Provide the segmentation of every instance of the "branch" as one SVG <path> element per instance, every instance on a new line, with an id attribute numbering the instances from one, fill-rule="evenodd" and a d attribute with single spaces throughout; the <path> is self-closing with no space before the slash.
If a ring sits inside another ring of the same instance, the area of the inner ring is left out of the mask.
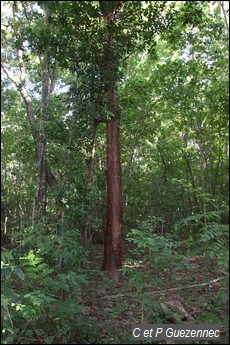
<path id="1" fill-rule="evenodd" d="M 15 77 L 11 71 L 10 71 L 8 67 L 9 67 L 6 63 L 2 61 L 1 64 L 2 67 L 4 72 L 5 72 L 7 76 L 14 84 L 18 89 L 19 83 L 19 79 Z"/>
<path id="2" fill-rule="evenodd" d="M 170 291 L 175 291 L 184 289 L 188 289 L 190 288 L 203 286 L 212 285 L 210 284 L 215 283 L 223 279 L 224 279 L 224 277 L 221 277 L 214 279 L 207 283 L 195 284 L 187 286 L 183 286 L 181 287 L 168 289 L 156 291 L 155 291 L 147 294 L 158 293 L 158 292 L 162 293 Z"/>
<path id="3" fill-rule="evenodd" d="M 161 290 L 159 290 L 147 293 L 147 295 L 150 295 L 159 293 L 163 293 L 171 291 L 175 291 L 179 290 L 186 289 L 203 286 L 212 285 L 210 284 L 215 283 L 223 279 L 224 279 L 224 277 L 220 277 L 215 279 L 214 279 L 207 283 L 195 284 L 187 286 L 183 286 L 169 289 Z M 126 294 L 120 294 L 109 296 L 108 295 L 109 300 L 111 297 L 112 299 L 115 298 L 129 296 L 134 294 L 132 293 L 128 293 Z"/>
<path id="4" fill-rule="evenodd" d="M 20 78 L 16 78 L 13 74 L 9 69 L 8 64 L 4 63 L 6 62 L 1 62 L 1 65 L 8 78 L 11 80 L 16 87 L 20 93 L 23 99 L 25 104 L 28 117 L 31 125 L 35 125 L 36 123 L 36 121 L 33 110 L 32 101 L 25 87 L 25 83 L 21 78 L 24 72 L 24 66 L 22 66 L 22 61 L 18 61 L 20 65 L 21 63 L 20 70 L 22 69 L 21 73 L 20 74 Z M 32 133 L 35 140 L 35 134 L 32 130 Z"/>

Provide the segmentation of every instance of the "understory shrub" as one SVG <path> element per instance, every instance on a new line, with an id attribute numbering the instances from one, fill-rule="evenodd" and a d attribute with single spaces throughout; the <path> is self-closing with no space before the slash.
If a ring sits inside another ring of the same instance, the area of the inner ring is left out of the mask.
<path id="1" fill-rule="evenodd" d="M 14 237 L 15 244 L 15 248 L 10 251 L 3 251 L 1 266 L 2 272 L 2 344 L 22 343 L 26 344 L 37 343 L 64 343 L 73 336 L 73 331 L 80 334 L 80 330 L 81 316 L 85 315 L 81 303 L 81 288 L 87 284 L 86 276 L 83 270 L 82 266 L 86 260 L 86 253 L 82 246 L 78 243 L 78 235 L 75 230 L 58 227 L 51 228 L 44 224 L 39 226 L 25 229 L 19 233 Z"/>

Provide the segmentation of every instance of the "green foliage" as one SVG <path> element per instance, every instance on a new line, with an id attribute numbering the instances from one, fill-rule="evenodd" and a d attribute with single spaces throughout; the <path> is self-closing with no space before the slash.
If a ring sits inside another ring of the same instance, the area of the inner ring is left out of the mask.
<path id="1" fill-rule="evenodd" d="M 200 243 L 204 249 L 210 259 L 215 259 L 215 260 L 219 266 L 223 266 L 227 271 L 229 268 L 229 250 L 228 246 L 229 240 L 229 226 L 224 224 L 220 224 L 213 222 L 208 222 L 204 227 L 200 229 Z"/>
<path id="2" fill-rule="evenodd" d="M 70 269 L 74 267 L 80 268 L 86 259 L 87 254 L 81 244 L 81 237 L 79 231 L 73 229 L 66 224 L 48 224 L 42 223 L 36 225 L 33 227 L 26 228 L 16 233 L 13 237 L 14 241 L 19 241 L 20 245 L 17 252 L 23 251 L 33 247 L 37 254 L 31 253 L 26 257 L 27 265 L 30 265 L 29 260 L 31 260 L 31 268 L 34 264 L 34 260 L 37 260 L 36 265 L 36 269 L 39 268 L 39 262 L 40 258 L 35 255 L 40 255 L 46 259 L 48 263 L 55 267 L 61 264 Z M 22 256 L 20 260 L 24 260 Z M 46 239 L 44 244 L 44 238 Z"/>
<path id="3" fill-rule="evenodd" d="M 147 255 L 146 260 L 152 260 L 150 261 L 152 265 L 157 264 L 163 260 L 167 260 L 167 256 L 169 256 L 170 258 L 171 252 L 171 242 L 166 239 L 156 234 L 151 234 L 151 238 L 148 233 L 147 236 L 140 230 L 138 230 L 132 229 L 128 236 L 128 241 L 132 242 L 137 248 L 138 249 L 134 252 L 140 254 Z"/>
<path id="4" fill-rule="evenodd" d="M 205 213 L 199 214 L 194 214 L 183 219 L 176 223 L 174 227 L 174 235 L 177 237 L 182 234 L 182 233 L 187 231 L 187 236 L 189 236 L 192 231 L 188 231 L 189 227 L 191 229 L 193 225 L 202 226 L 207 222 L 214 220 L 218 221 L 219 220 L 221 215 L 226 213 L 226 209 L 222 209 L 224 210 L 217 211 L 213 211 Z M 215 221 L 214 224 L 216 224 Z"/>
<path id="5" fill-rule="evenodd" d="M 13 257 L 12 252 L 10 251 L 6 251 L 2 253 L 1 254 L 1 275 L 2 279 L 7 279 L 11 277 L 13 273 L 13 275 L 15 275 L 23 281 L 25 276 L 23 271 L 20 267 L 16 267 L 15 264 L 12 263 Z"/>
<path id="6" fill-rule="evenodd" d="M 79 295 L 82 288 L 86 283 L 86 277 L 81 267 L 86 258 L 86 253 L 77 241 L 78 239 L 77 233 L 65 228 L 61 228 L 59 224 L 53 227 L 45 224 L 41 224 L 31 228 L 26 228 L 16 234 L 14 238 L 19 244 L 19 248 L 14 249 L 10 252 L 4 252 L 2 258 L 2 308 L 3 330 L 3 343 L 21 342 L 26 343 L 30 343 L 32 339 L 42 339 L 46 343 L 55 343 L 64 339 L 75 329 L 80 321 L 84 311 L 79 302 Z"/>
<path id="7" fill-rule="evenodd" d="M 206 252 L 209 258 L 217 260 L 217 263 L 227 268 L 229 259 L 228 256 L 228 246 L 229 226 L 226 224 L 221 224 L 220 220 L 222 216 L 228 213 L 228 208 L 224 206 L 222 210 L 213 211 L 202 214 L 194 214 L 181 220 L 175 226 L 174 230 L 175 230 L 174 234 L 177 239 L 181 236 L 182 232 L 186 237 L 188 247 L 190 246 L 194 254 L 202 252 Z"/>
<path id="8" fill-rule="evenodd" d="M 146 221 L 140 222 L 137 229 L 132 229 L 126 236 L 127 241 L 131 243 L 132 247 L 130 251 L 133 257 L 126 259 L 124 266 L 121 270 L 121 272 L 129 277 L 129 287 L 133 293 L 134 292 L 139 305 L 140 311 L 139 310 L 140 317 L 139 322 L 143 322 L 146 320 L 150 320 L 155 323 L 160 323 L 164 322 L 160 311 L 161 309 L 159 301 L 154 301 L 148 295 L 150 289 L 154 288 L 154 290 L 165 286 L 165 281 L 159 277 L 159 272 L 163 272 L 167 271 L 171 262 L 180 258 L 176 250 L 176 246 L 170 235 L 162 236 L 157 233 L 158 225 L 159 221 L 161 224 L 162 220 L 160 217 L 149 216 Z M 153 273 L 157 271 L 157 276 Z"/>
<path id="9" fill-rule="evenodd" d="M 161 223 L 163 219 L 152 216 L 145 221 L 141 222 L 138 229 L 132 229 L 127 235 L 127 241 L 135 245 L 135 249 L 132 250 L 132 253 L 143 257 L 143 263 L 148 267 L 153 267 L 156 265 L 166 264 L 175 253 L 175 245 L 172 240 L 171 236 L 168 234 L 165 236 L 160 236 L 157 232 L 157 225 L 160 220 Z"/>
<path id="10" fill-rule="evenodd" d="M 157 288 L 166 284 L 160 277 L 153 277 L 153 273 L 157 268 L 158 271 L 164 271 L 168 269 L 169 264 L 172 260 L 176 260 L 180 257 L 176 251 L 176 246 L 170 235 L 161 236 L 156 233 L 157 223 L 163 219 L 152 216 L 147 219 L 146 221 L 140 222 L 138 229 L 132 229 L 127 235 L 127 241 L 131 243 L 133 247 L 130 251 L 133 257 L 126 259 L 124 266 L 120 271 L 129 277 L 129 285 L 130 289 L 134 290 L 138 299 L 140 299 L 142 307 L 150 313 L 152 318 L 157 322 L 161 322 L 161 318 L 158 311 L 159 309 L 159 303 L 150 302 L 147 293 L 149 291 L 149 287 L 146 283 L 150 281 L 152 287 Z M 155 312 L 150 312 L 154 303 Z"/>
<path id="11" fill-rule="evenodd" d="M 16 78 L 20 75 L 17 53 L 19 47 L 23 48 L 22 58 L 25 65 L 25 86 L 30 97 L 36 123 L 31 125 L 20 91 L 11 82 L 7 74 L 3 74 L 2 89 L 2 171 L 2 199 L 1 226 L 11 240 L 2 251 L 2 301 L 3 343 L 62 343 L 72 339 L 87 339 L 90 343 L 94 341 L 94 333 L 100 334 L 100 329 L 90 324 L 81 307 L 80 294 L 87 281 L 84 270 L 87 260 L 87 253 L 81 245 L 80 233 L 90 215 L 92 228 L 102 230 L 106 208 L 105 123 L 114 117 L 105 91 L 118 80 L 119 110 L 121 120 L 124 221 L 128 243 L 134 248 L 122 271 L 129 277 L 129 287 L 135 291 L 142 309 L 157 323 L 161 323 L 157 306 L 147 297 L 148 281 L 155 289 L 165 285 L 155 270 L 167 272 L 170 261 L 179 259 L 177 244 L 191 256 L 204 253 L 226 274 L 228 267 L 228 218 L 226 205 L 229 197 L 228 172 L 229 127 L 228 100 L 228 25 L 221 9 L 227 2 L 114 1 L 110 2 L 86 1 L 3 2 L 2 61 Z M 43 223 L 32 226 L 32 210 L 38 176 L 37 171 L 38 164 L 32 132 L 38 133 L 42 124 L 47 140 L 47 159 L 57 180 L 47 195 L 47 218 Z M 51 73 L 55 69 L 55 83 L 45 122 L 40 122 L 43 90 L 44 58 L 46 54 L 49 59 Z M 92 136 L 95 121 L 98 125 L 92 189 L 87 194 L 88 164 L 92 147 Z M 108 46 L 108 35 L 111 23 L 104 20 L 103 13 L 107 15 L 116 8 L 116 15 L 113 42 Z M 213 310 L 199 320 L 218 321 Z M 44 9 L 49 10 L 49 26 L 45 25 Z M 117 65 L 111 73 L 109 66 L 111 62 Z M 226 302 L 226 293 L 222 290 L 222 300 Z M 12 6 L 18 7 L 15 18 Z M 180 262 L 181 266 L 189 263 L 187 259 Z M 118 314 L 119 304 L 113 315 Z M 115 343 L 116 339 L 111 335 L 111 341 Z"/>

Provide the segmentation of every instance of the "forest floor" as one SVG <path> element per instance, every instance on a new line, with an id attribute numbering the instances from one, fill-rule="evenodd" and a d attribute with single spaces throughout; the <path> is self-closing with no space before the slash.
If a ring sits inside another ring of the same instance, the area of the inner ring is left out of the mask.
<path id="1" fill-rule="evenodd" d="M 90 255 L 88 265 L 91 273 L 87 287 L 82 293 L 81 298 L 81 303 L 84 307 L 85 311 L 85 315 L 86 329 L 82 332 L 78 343 L 87 344 L 118 344 L 147 343 L 147 341 L 140 341 L 133 340 L 131 336 L 133 324 L 170 324 L 175 323 L 162 313 L 161 304 L 179 303 L 187 313 L 188 317 L 181 315 L 181 322 L 189 323 L 189 318 L 195 320 L 191 323 L 202 324 L 216 324 L 221 325 L 221 341 L 211 342 L 214 343 L 229 343 L 228 317 L 229 313 L 228 305 L 228 301 L 221 298 L 221 294 L 226 294 L 226 288 L 223 284 L 223 275 L 216 270 L 215 262 L 211 263 L 203 256 L 198 256 L 190 260 L 191 264 L 185 267 L 181 267 L 172 262 L 170 263 L 168 268 L 161 271 L 157 268 L 151 270 L 151 274 L 146 274 L 145 269 L 141 264 L 134 267 L 130 267 L 131 276 L 145 278 L 139 283 L 131 284 L 132 279 L 126 274 L 122 275 L 119 283 L 111 282 L 101 271 L 103 256 L 103 244 L 95 244 L 90 249 Z M 181 341 L 181 343 L 211 343 L 204 340 L 196 341 Z M 163 344 L 167 341 L 149 341 L 149 343 Z M 138 291 L 139 284 L 144 288 Z M 126 256 L 131 257 L 127 250 Z"/>

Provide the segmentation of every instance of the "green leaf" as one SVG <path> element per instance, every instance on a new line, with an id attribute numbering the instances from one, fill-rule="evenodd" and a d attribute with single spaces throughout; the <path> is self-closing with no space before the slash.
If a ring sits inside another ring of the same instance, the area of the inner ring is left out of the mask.
<path id="1" fill-rule="evenodd" d="M 26 279 L 25 278 L 25 275 L 21 268 L 16 268 L 14 271 L 17 276 L 22 280 Z"/>

